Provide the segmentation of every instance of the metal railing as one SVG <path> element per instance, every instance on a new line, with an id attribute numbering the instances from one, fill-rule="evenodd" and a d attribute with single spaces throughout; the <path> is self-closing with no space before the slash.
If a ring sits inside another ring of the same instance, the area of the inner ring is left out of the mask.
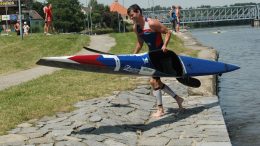
<path id="1" fill-rule="evenodd" d="M 181 12 L 181 22 L 182 24 L 189 23 L 212 22 L 237 20 L 260 19 L 260 6 L 258 5 L 248 5 L 246 6 L 241 6 L 221 7 L 204 8 L 190 9 L 182 9 Z M 158 10 L 156 11 L 144 11 L 144 16 L 157 19 L 161 22 L 164 23 L 170 23 L 170 19 L 169 10 Z"/>

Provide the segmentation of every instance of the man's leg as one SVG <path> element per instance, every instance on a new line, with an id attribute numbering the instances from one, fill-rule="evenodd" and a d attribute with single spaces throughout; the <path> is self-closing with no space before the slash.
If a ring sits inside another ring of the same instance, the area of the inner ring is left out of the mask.
<path id="1" fill-rule="evenodd" d="M 160 117 L 164 115 L 164 111 L 162 101 L 162 95 L 160 85 L 161 82 L 159 77 L 153 77 L 150 81 L 150 83 L 153 89 L 153 94 L 156 98 L 157 102 L 157 111 L 151 115 L 153 116 L 151 117 Z"/>
<path id="2" fill-rule="evenodd" d="M 173 97 L 176 101 L 178 105 L 180 110 L 184 109 L 183 108 L 182 104 L 184 100 L 184 99 L 175 94 L 173 90 L 169 88 L 166 84 L 162 84 L 164 85 L 161 87 L 163 91 Z"/>
<path id="3" fill-rule="evenodd" d="M 51 28 L 50 29 L 51 22 L 52 21 L 47 21 L 47 35 L 52 35 L 50 34 L 50 30 Z"/>
<path id="4" fill-rule="evenodd" d="M 172 29 L 175 33 L 176 31 L 176 23 L 174 19 L 172 22 Z"/>
<path id="5" fill-rule="evenodd" d="M 47 22 L 45 20 L 44 27 L 44 34 L 48 33 L 47 32 Z"/>
<path id="6" fill-rule="evenodd" d="M 178 16 L 177 18 L 176 31 L 177 32 L 181 31 L 180 30 L 180 18 Z"/>

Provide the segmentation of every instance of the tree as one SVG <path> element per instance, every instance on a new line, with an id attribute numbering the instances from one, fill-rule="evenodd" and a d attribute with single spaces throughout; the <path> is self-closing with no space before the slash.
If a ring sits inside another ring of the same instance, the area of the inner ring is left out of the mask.
<path id="1" fill-rule="evenodd" d="M 60 32 L 78 32 L 84 29 L 84 15 L 82 11 L 82 7 L 79 2 L 78 0 L 48 0 L 47 2 L 52 4 L 53 10 L 53 24 L 57 31 L 58 30 Z"/>
<path id="2" fill-rule="evenodd" d="M 40 15 L 44 18 L 45 17 L 44 14 L 43 10 L 44 4 L 40 2 L 36 1 L 34 2 L 32 2 L 32 6 L 31 9 L 37 11 L 39 15 Z"/>
<path id="3" fill-rule="evenodd" d="M 26 8 L 26 9 L 31 10 L 36 10 L 34 11 L 38 12 L 38 14 L 44 18 L 44 15 L 43 10 L 44 4 L 40 2 L 33 0 L 24 0 L 23 3 Z"/>
<path id="4" fill-rule="evenodd" d="M 123 20 L 120 14 L 119 19 L 118 21 L 118 14 L 119 13 L 114 12 L 110 12 L 109 7 L 102 4 L 98 4 L 96 0 L 90 0 L 88 7 L 91 8 L 91 12 L 92 24 L 94 29 L 97 28 L 111 28 L 115 31 L 118 31 L 119 24 L 118 22 L 119 20 L 121 28 L 119 29 L 123 30 Z"/>

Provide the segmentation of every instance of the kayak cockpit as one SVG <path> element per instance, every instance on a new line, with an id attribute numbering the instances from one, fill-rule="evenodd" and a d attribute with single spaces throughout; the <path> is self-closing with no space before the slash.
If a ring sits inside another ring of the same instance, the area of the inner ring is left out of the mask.
<path id="1" fill-rule="evenodd" d="M 174 76 L 178 77 L 183 75 L 183 67 L 181 62 L 179 58 L 174 52 L 170 51 L 165 52 L 165 53 L 161 50 L 155 50 L 157 51 L 153 51 L 149 52 L 149 57 L 150 59 L 152 64 L 156 70 L 162 73 L 170 76 Z"/>

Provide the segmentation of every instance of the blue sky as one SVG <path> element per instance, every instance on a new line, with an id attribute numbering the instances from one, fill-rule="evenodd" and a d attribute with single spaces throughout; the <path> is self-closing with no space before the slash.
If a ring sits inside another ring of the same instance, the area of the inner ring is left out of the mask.
<path id="1" fill-rule="evenodd" d="M 123 4 L 124 2 L 124 6 L 127 7 L 131 5 L 136 3 L 137 4 L 141 7 L 145 8 L 150 7 L 153 5 L 158 5 L 168 7 L 172 5 L 179 5 L 183 7 L 184 8 L 195 7 L 203 5 L 219 6 L 228 5 L 236 3 L 251 2 L 260 3 L 260 0 L 118 0 L 119 2 L 119 3 Z M 98 2 L 103 4 L 110 5 L 115 0 L 97 0 Z M 86 2 L 88 2 L 91 0 L 79 0 L 81 3 L 86 4 Z M 45 0 L 37 0 L 42 2 Z"/>

